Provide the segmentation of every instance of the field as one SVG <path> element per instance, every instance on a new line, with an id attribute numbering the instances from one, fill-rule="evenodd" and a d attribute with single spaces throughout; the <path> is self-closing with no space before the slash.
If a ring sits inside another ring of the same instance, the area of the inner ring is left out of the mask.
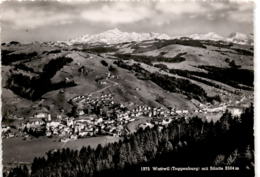
<path id="1" fill-rule="evenodd" d="M 42 137 L 37 139 L 35 138 L 31 140 L 22 140 L 22 138 L 13 138 L 5 139 L 2 141 L 3 151 L 4 151 L 3 156 L 3 164 L 7 164 L 15 162 L 29 162 L 29 163 L 33 161 L 34 157 L 40 157 L 50 150 L 62 148 L 79 149 L 84 146 L 90 146 L 94 148 L 99 144 L 104 145 L 108 143 L 111 143 L 119 140 L 120 139 L 116 137 L 106 136 L 99 136 L 101 137 L 96 137 L 74 140 L 76 141 L 70 141 L 66 143 L 60 142 L 59 143 L 58 138 L 52 138 Z"/>

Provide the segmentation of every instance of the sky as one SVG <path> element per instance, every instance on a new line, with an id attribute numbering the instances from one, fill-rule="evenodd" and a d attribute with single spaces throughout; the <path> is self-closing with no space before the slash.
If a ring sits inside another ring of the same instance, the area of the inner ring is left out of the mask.
<path id="1" fill-rule="evenodd" d="M 94 34 L 115 28 L 128 32 L 152 32 L 165 33 L 171 36 L 183 36 L 198 33 L 203 33 L 214 32 L 223 36 L 227 36 L 232 32 L 253 33 L 253 19 L 254 3 L 251 1 L 230 1 L 226 0 L 212 1 L 193 1 L 189 0 L 183 1 L 142 1 L 104 1 L 102 2 L 86 1 L 5 1 L 0 4 L 1 39 L 3 43 L 14 40 L 22 42 L 68 40 L 87 34 Z"/>

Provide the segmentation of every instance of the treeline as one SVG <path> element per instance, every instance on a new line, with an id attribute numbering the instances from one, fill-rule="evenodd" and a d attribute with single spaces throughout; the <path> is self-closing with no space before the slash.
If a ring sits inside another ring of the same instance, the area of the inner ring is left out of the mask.
<path id="1" fill-rule="evenodd" d="M 221 101 L 220 97 L 216 96 L 212 97 L 208 96 L 204 89 L 202 88 L 198 85 L 194 84 L 188 80 L 174 77 L 158 73 L 159 72 L 153 73 L 151 73 L 146 70 L 142 68 L 140 64 L 137 64 L 129 65 L 125 63 L 121 60 L 118 60 L 113 63 L 123 68 L 132 71 L 134 71 L 137 78 L 144 80 L 150 80 L 155 83 L 162 88 L 168 91 L 173 92 L 180 93 L 185 95 L 190 99 L 196 99 L 203 102 L 207 101 L 208 102 L 217 101 Z"/>
<path id="2" fill-rule="evenodd" d="M 42 54 L 48 54 L 46 55 L 52 54 L 61 53 L 62 50 L 60 49 L 53 49 L 49 51 L 43 51 Z"/>
<path id="3" fill-rule="evenodd" d="M 83 49 L 82 51 L 86 52 L 95 53 L 105 53 L 112 52 L 116 52 L 118 49 L 114 47 L 97 46 L 93 47 L 88 47 Z"/>
<path id="4" fill-rule="evenodd" d="M 121 54 L 117 53 L 119 54 L 115 54 L 115 56 L 123 60 L 129 60 L 131 59 L 136 61 L 139 62 L 145 63 L 149 65 L 152 65 L 152 62 L 164 62 L 179 63 L 185 61 L 185 58 L 182 56 L 186 54 L 187 53 L 182 53 L 178 54 L 174 57 L 166 57 L 161 55 L 157 56 L 138 55 L 128 54 Z"/>
<path id="5" fill-rule="evenodd" d="M 169 72 L 173 74 L 176 74 L 180 76 L 186 77 L 193 80 L 200 82 L 213 87 L 220 89 L 224 89 L 224 88 L 220 86 L 220 85 L 210 81 L 206 80 L 202 77 L 196 76 L 194 73 L 193 75 L 194 71 L 185 70 L 177 69 L 170 69 Z"/>
<path id="6" fill-rule="evenodd" d="M 235 50 L 238 54 L 243 55 L 249 56 L 253 56 L 255 54 L 253 52 L 248 50 L 236 48 L 232 49 Z"/>
<path id="7" fill-rule="evenodd" d="M 253 177 L 254 171 L 254 152 L 253 119 L 253 105 L 239 117 L 232 117 L 230 113 L 226 112 L 217 123 L 205 121 L 197 117 L 186 119 L 183 118 L 175 120 L 165 128 L 161 129 L 157 126 L 151 129 L 146 127 L 145 131 L 141 129 L 118 143 L 109 144 L 104 147 L 100 145 L 95 149 L 83 147 L 80 151 L 67 149 L 47 152 L 47 157 L 35 158 L 31 167 L 30 175 L 27 168 L 23 167 L 14 168 L 9 174 L 4 174 L 5 177 L 23 176 L 24 177 L 59 177 L 112 176 L 161 176 L 162 173 L 151 172 L 143 173 L 140 170 L 140 166 L 175 166 L 186 167 L 194 165 L 198 167 L 203 166 L 222 166 L 226 165 L 238 167 L 241 170 L 234 172 L 241 176 L 248 174 Z M 180 174 L 177 172 L 168 172 L 168 176 L 174 176 Z M 211 174 L 215 172 L 210 171 Z"/>
<path id="8" fill-rule="evenodd" d="M 207 47 L 202 44 L 200 40 L 188 39 L 183 40 L 181 39 L 173 39 L 171 40 L 161 40 L 161 42 L 162 44 L 160 45 L 165 46 L 175 44 L 187 46 L 197 47 L 201 48 L 205 48 Z"/>
<path id="9" fill-rule="evenodd" d="M 116 65 L 122 68 L 135 72 L 135 76 L 139 79 L 146 80 L 150 80 L 150 72 L 149 72 L 146 70 L 142 68 L 140 63 L 134 63 L 133 65 L 129 65 L 124 62 L 125 61 L 119 60 L 115 60 L 117 61 L 112 62 Z"/>
<path id="10" fill-rule="evenodd" d="M 19 65 L 19 69 L 17 69 L 11 70 L 11 74 L 7 81 L 7 87 L 17 94 L 23 97 L 34 100 L 38 99 L 41 96 L 48 91 L 66 87 L 75 86 L 75 84 L 73 80 L 69 81 L 62 81 L 58 83 L 51 83 L 51 79 L 56 73 L 59 70 L 65 65 L 73 61 L 73 59 L 68 57 L 60 57 L 52 60 L 43 67 L 43 71 L 40 73 L 35 73 L 32 69 L 28 69 L 25 65 Z"/>
<path id="11" fill-rule="evenodd" d="M 174 77 L 171 77 L 167 75 L 163 75 L 158 73 L 153 73 L 150 75 L 151 81 L 152 81 L 164 89 L 169 91 L 172 92 L 180 93 L 187 96 L 189 99 L 193 99 L 191 98 L 198 100 L 202 102 L 212 102 L 213 100 L 220 101 L 221 101 L 219 96 L 216 96 L 212 97 L 208 96 L 204 89 L 197 85 L 192 83 L 188 80 Z"/>
<path id="12" fill-rule="evenodd" d="M 1 55 L 2 64 L 5 65 L 9 65 L 13 63 L 14 62 L 24 60 L 31 59 L 36 56 L 37 56 L 38 53 L 34 51 L 26 53 L 15 53 L 14 51 L 2 50 Z"/>
<path id="13" fill-rule="evenodd" d="M 200 66 L 201 69 L 204 69 L 208 71 L 209 72 L 205 75 L 204 73 L 204 76 L 208 75 L 208 78 L 211 78 L 218 81 L 237 87 L 239 87 L 239 84 L 241 84 L 252 87 L 254 86 L 254 71 L 252 70 L 243 69 L 233 68 L 221 68 L 213 66 Z"/>
<path id="14" fill-rule="evenodd" d="M 233 44 L 231 43 L 226 42 L 222 41 L 217 41 L 207 40 L 203 40 L 203 44 L 204 44 L 220 48 L 228 49 L 232 49 Z"/>
<path id="15" fill-rule="evenodd" d="M 204 78 L 211 79 L 232 86 L 236 88 L 248 90 L 252 90 L 252 88 L 249 88 L 254 86 L 254 72 L 251 70 L 244 69 L 240 69 L 235 67 L 227 68 L 223 68 L 212 66 L 200 66 L 198 67 L 207 71 L 207 73 L 205 72 L 189 71 L 185 70 L 171 69 L 170 72 L 176 74 L 196 80 L 200 82 L 199 78 L 193 76 L 198 76 Z M 205 83 L 210 85 L 212 86 L 217 87 L 219 87 L 215 84 L 213 85 L 209 83 Z M 207 81 L 201 81 L 204 83 Z"/>
<path id="16" fill-rule="evenodd" d="M 143 46 L 142 42 L 136 44 L 130 47 L 133 49 L 134 49 L 133 53 L 141 53 L 153 50 L 156 50 L 164 47 L 170 45 L 180 45 L 196 47 L 202 48 L 206 48 L 206 46 L 204 46 L 202 42 L 198 40 L 194 40 L 190 38 L 185 38 L 187 39 L 172 39 L 168 40 L 162 39 L 163 40 L 155 39 L 152 44 L 153 45 L 148 45 L 144 47 Z"/>

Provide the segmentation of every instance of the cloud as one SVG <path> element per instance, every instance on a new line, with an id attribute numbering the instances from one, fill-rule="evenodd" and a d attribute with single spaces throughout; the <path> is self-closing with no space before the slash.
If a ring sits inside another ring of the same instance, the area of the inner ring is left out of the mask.
<path id="1" fill-rule="evenodd" d="M 233 2 L 229 1 L 227 2 L 221 2 L 209 3 L 210 7 L 209 9 L 215 14 L 214 17 L 214 18 L 218 19 L 219 18 L 226 18 L 226 20 L 229 20 L 234 22 L 243 23 L 252 23 L 253 19 L 253 14 L 254 4 L 251 2 Z"/>
<path id="2" fill-rule="evenodd" d="M 27 28 L 31 29 L 43 26 L 51 25 L 56 24 L 56 25 L 68 23 L 71 23 L 74 18 L 75 20 L 75 16 L 62 12 L 56 12 L 51 10 L 35 9 L 30 9 L 23 7 L 19 7 L 21 8 L 14 8 L 16 9 L 8 8 L 4 8 L 1 16 L 1 20 L 4 24 L 6 22 L 12 24 L 12 28 L 18 29 L 23 28 L 21 29 Z"/>
<path id="3" fill-rule="evenodd" d="M 119 24 L 132 23 L 140 21 L 149 17 L 151 17 L 151 10 L 148 8 L 144 6 L 134 6 L 133 4 L 129 3 L 113 3 L 111 4 L 104 4 L 99 10 L 95 9 L 88 9 L 84 10 L 81 14 L 81 17 L 86 20 L 94 22 L 105 22 L 113 24 Z"/>
<path id="4" fill-rule="evenodd" d="M 252 30 L 253 18 L 253 13 L 254 3 L 246 2 L 226 1 L 171 1 L 167 0 L 155 1 L 130 1 L 124 2 L 120 1 L 84 2 L 80 0 L 78 1 L 58 2 L 53 1 L 15 2 L 7 1 L 2 3 L 0 7 L 1 19 L 0 19 L 4 34 L 6 39 L 16 33 L 17 37 L 21 33 L 20 38 L 24 37 L 21 35 L 33 35 L 25 33 L 26 29 L 35 32 L 35 36 L 40 35 L 46 35 L 40 39 L 53 35 L 51 41 L 54 35 L 58 40 L 58 36 L 70 36 L 89 33 L 90 34 L 97 33 L 108 29 L 117 27 L 125 31 L 129 31 L 145 32 L 152 31 L 179 35 L 184 34 L 212 31 L 219 32 L 223 34 L 235 31 L 247 32 Z M 47 30 L 46 34 L 38 34 Z"/>
<path id="5" fill-rule="evenodd" d="M 195 14 L 201 14 L 206 12 L 208 10 L 204 7 L 200 5 L 202 4 L 194 2 L 177 1 L 173 2 L 175 1 L 170 2 L 166 1 L 164 2 L 157 2 L 157 4 L 155 6 L 156 10 L 160 11 L 162 13 L 169 13 L 177 15 L 188 14 L 186 13 L 190 14 L 194 13 Z"/>
<path id="6" fill-rule="evenodd" d="M 2 22 L 13 24 L 13 28 L 35 28 L 48 25 L 63 25 L 70 24 L 78 20 L 93 23 L 102 23 L 114 25 L 125 24 L 131 24 L 144 21 L 160 26 L 171 23 L 180 18 L 185 19 L 189 18 L 195 20 L 203 16 L 212 21 L 220 19 L 224 17 L 237 22 L 251 22 L 253 18 L 253 3 L 237 3 L 226 1 L 207 2 L 201 1 L 159 1 L 150 3 L 138 2 L 92 2 L 84 3 L 80 2 L 74 3 L 40 2 L 34 2 L 28 3 L 24 2 L 20 3 L 8 3 L 1 9 L 2 13 Z"/>
<path id="7" fill-rule="evenodd" d="M 251 2 L 237 2 L 229 1 L 225 0 L 227 1 L 213 1 L 209 2 L 203 1 L 193 1 L 189 2 L 185 1 L 167 2 L 169 1 L 162 2 L 158 2 L 155 6 L 156 10 L 157 10 L 163 14 L 170 14 L 174 15 L 170 17 L 172 20 L 180 18 L 184 18 L 182 19 L 188 18 L 196 20 L 196 18 L 203 18 L 205 17 L 206 19 L 211 21 L 223 19 L 225 18 L 229 20 L 233 20 L 235 22 L 252 22 L 253 18 L 253 10 L 254 4 Z"/>
<path id="8" fill-rule="evenodd" d="M 228 16 L 229 19 L 233 21 L 235 21 L 241 23 L 253 23 L 253 13 L 249 12 L 245 13 L 234 12 L 230 12 Z"/>
<path id="9" fill-rule="evenodd" d="M 254 3 L 250 2 L 248 3 L 244 3 L 242 4 L 238 3 L 236 7 L 237 7 L 237 10 L 231 11 L 228 12 L 228 16 L 230 19 L 231 20 L 241 23 L 253 23 L 253 15 L 254 17 L 253 11 L 254 7 Z"/>

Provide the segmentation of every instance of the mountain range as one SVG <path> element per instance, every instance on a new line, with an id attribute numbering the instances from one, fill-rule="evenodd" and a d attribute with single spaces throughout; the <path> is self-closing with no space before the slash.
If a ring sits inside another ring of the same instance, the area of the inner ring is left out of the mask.
<path id="1" fill-rule="evenodd" d="M 97 43 L 114 44 L 127 42 L 131 42 L 133 41 L 138 42 L 146 40 L 161 39 L 167 39 L 165 40 L 179 38 L 181 37 L 175 37 L 162 33 L 163 34 L 151 32 L 147 33 L 127 32 L 123 32 L 121 31 L 117 28 L 116 28 L 97 34 L 95 34 L 91 35 L 87 34 L 77 38 L 67 41 L 68 44 L 83 43 Z M 222 36 L 213 32 L 208 32 L 210 33 L 202 34 L 194 34 L 187 36 L 180 36 L 183 37 L 187 37 L 196 40 L 205 40 L 222 41 L 245 45 L 253 45 L 254 42 L 252 34 L 245 34 L 237 32 L 232 32 L 229 36 L 225 37 Z"/>
<path id="2" fill-rule="evenodd" d="M 171 37 L 165 34 L 156 33 L 152 32 L 148 33 L 139 33 L 133 32 L 129 33 L 127 32 L 123 32 L 116 28 L 115 29 L 109 30 L 98 34 L 90 35 L 84 35 L 78 38 L 71 40 L 70 39 L 70 43 L 97 43 L 97 42 L 109 44 L 113 44 L 127 42 L 135 41 L 137 42 L 146 40 L 157 39 L 170 39 Z"/>
<path id="3" fill-rule="evenodd" d="M 197 40 L 205 40 L 222 41 L 231 42 L 233 43 L 245 45 L 253 45 L 254 41 L 253 39 L 253 35 L 251 34 L 245 34 L 237 32 L 232 32 L 228 37 L 224 37 L 213 32 L 208 32 L 210 33 L 202 34 L 193 34 L 189 36 L 191 38 Z"/>

